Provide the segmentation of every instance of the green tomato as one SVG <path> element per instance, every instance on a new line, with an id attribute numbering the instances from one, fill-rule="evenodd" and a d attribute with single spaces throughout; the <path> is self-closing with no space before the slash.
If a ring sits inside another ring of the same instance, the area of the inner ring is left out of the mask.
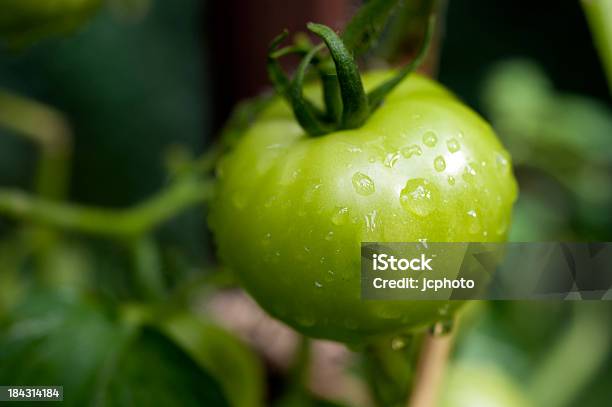
<path id="1" fill-rule="evenodd" d="M 100 5 L 102 0 L 3 0 L 1 5 L 0 22 L 0 36 L 12 43 L 27 43 L 48 35 L 68 33 L 83 24 Z"/>
<path id="2" fill-rule="evenodd" d="M 361 301 L 360 296 L 360 242 L 393 242 L 426 240 L 433 242 L 501 241 L 505 238 L 517 190 L 508 155 L 487 123 L 437 83 L 415 74 L 405 80 L 389 94 L 384 103 L 361 128 L 337 132 L 320 137 L 308 137 L 296 122 L 288 105 L 279 98 L 251 125 L 233 151 L 223 158 L 218 169 L 219 187 L 210 218 L 221 259 L 234 270 L 247 290 L 266 311 L 307 335 L 349 342 L 358 342 L 368 338 L 413 329 L 447 318 L 458 303 L 415 301 Z M 391 76 L 392 71 L 364 74 L 364 85 L 368 90 Z M 322 99 L 314 85 L 304 90 L 308 96 Z"/>
<path id="3" fill-rule="evenodd" d="M 447 376 L 439 407 L 476 407 L 480 406 L 493 407 L 528 407 L 532 405 L 514 381 L 504 373 L 491 366 L 467 365 L 459 365 L 451 368 Z"/>

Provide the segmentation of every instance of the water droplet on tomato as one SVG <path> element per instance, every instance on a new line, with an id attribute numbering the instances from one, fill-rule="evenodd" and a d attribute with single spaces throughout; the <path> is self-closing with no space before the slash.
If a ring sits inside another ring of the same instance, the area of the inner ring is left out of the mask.
<path id="1" fill-rule="evenodd" d="M 401 154 L 406 158 L 410 158 L 415 155 L 419 156 L 422 155 L 422 150 L 419 146 L 415 144 L 404 148 L 401 150 Z"/>
<path id="2" fill-rule="evenodd" d="M 352 178 L 352 183 L 355 190 L 358 193 L 365 196 L 373 194 L 375 191 L 375 185 L 372 179 L 365 174 L 360 172 L 356 172 Z"/>
<path id="3" fill-rule="evenodd" d="M 497 171 L 504 176 L 508 174 L 509 170 L 509 162 L 505 154 L 504 154 L 500 152 L 496 153 L 496 161 L 495 159 Z"/>
<path id="4" fill-rule="evenodd" d="M 400 202 L 403 207 L 416 215 L 421 217 L 429 215 L 435 208 L 438 202 L 437 192 L 434 186 L 427 180 L 420 178 L 415 178 L 407 181 L 406 185 L 400 194 Z"/>
<path id="5" fill-rule="evenodd" d="M 373 232 L 376 228 L 376 220 L 377 212 L 378 211 L 374 210 L 366 215 L 365 214 L 366 229 L 371 232 Z"/>
<path id="6" fill-rule="evenodd" d="M 480 219 L 476 210 L 472 209 L 467 212 L 467 214 L 469 218 L 469 225 L 468 229 L 469 233 L 474 234 L 480 232 L 481 228 L 482 228 L 481 224 Z"/>
<path id="7" fill-rule="evenodd" d="M 447 147 L 449 151 L 449 152 L 454 153 L 460 150 L 460 145 L 458 141 L 454 138 L 450 138 L 452 139 L 447 140 Z"/>
<path id="8" fill-rule="evenodd" d="M 470 183 L 474 182 L 474 177 L 476 176 L 477 172 L 475 166 L 472 164 L 468 164 L 465 168 L 462 177 L 466 182 Z"/>
<path id="9" fill-rule="evenodd" d="M 399 159 L 399 153 L 395 152 L 396 153 L 391 153 L 387 154 L 384 161 L 384 165 L 387 167 L 391 168 L 396 164 Z"/>
<path id="10" fill-rule="evenodd" d="M 347 207 L 337 207 L 332 217 L 332 223 L 338 226 L 344 225 L 348 222 L 350 217 L 349 215 L 349 211 Z"/>
<path id="11" fill-rule="evenodd" d="M 429 147 L 434 147 L 437 143 L 437 137 L 435 133 L 431 131 L 429 131 L 424 134 L 422 138 L 425 145 Z"/>
<path id="12" fill-rule="evenodd" d="M 434 163 L 434 167 L 436 171 L 441 172 L 445 170 L 446 168 L 446 163 L 443 157 L 441 156 L 439 156 L 435 158 Z"/>
<path id="13" fill-rule="evenodd" d="M 322 283 L 318 282 L 320 281 L 315 281 L 314 283 L 315 287 L 320 288 L 324 287 L 323 286 Z"/>
<path id="14" fill-rule="evenodd" d="M 333 240 L 334 236 L 334 232 L 332 231 L 330 231 L 326 234 L 325 239 L 325 240 L 329 241 Z"/>

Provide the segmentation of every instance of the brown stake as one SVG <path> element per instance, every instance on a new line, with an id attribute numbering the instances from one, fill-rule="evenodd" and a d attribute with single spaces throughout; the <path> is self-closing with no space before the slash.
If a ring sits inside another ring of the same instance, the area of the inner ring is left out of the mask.
<path id="1" fill-rule="evenodd" d="M 412 393 L 409 398 L 407 405 L 409 407 L 435 407 L 440 389 L 444 376 L 447 361 L 453 342 L 453 333 L 444 333 L 444 326 L 441 322 L 434 326 L 433 332 L 429 333 L 424 341 L 417 367 L 414 385 Z"/>

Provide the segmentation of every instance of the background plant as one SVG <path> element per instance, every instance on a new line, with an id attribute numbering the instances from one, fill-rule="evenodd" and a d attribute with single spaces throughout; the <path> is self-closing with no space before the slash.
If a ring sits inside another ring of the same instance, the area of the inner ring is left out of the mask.
<path id="1" fill-rule="evenodd" d="M 15 384 L 63 383 L 71 404 L 143 404 L 154 400 L 167 405 L 262 405 L 264 392 L 276 401 L 292 405 L 324 404 L 310 396 L 306 364 L 297 356 L 289 370 L 267 386 L 261 357 L 215 323 L 198 304 L 233 283 L 230 275 L 215 265 L 205 225 L 205 201 L 210 189 L 211 162 L 217 151 L 204 149 L 217 132 L 207 124 L 212 102 L 204 91 L 213 79 L 202 74 L 213 61 L 201 58 L 197 1 L 183 1 L 180 6 L 158 1 L 127 18 L 117 18 L 117 5 L 103 5 L 91 21 L 66 38 L 56 36 L 40 42 L 11 42 L 0 57 L 0 123 L 0 213 L 0 382 Z M 542 24 L 545 7 L 529 5 L 533 13 L 526 16 L 519 1 L 496 6 L 482 0 L 468 3 L 449 2 L 446 35 L 441 51 L 440 80 L 491 119 L 517 162 L 521 191 L 511 235 L 515 240 L 610 239 L 610 101 L 603 74 L 579 5 L 563 1 L 551 22 Z M 611 378 L 609 306 L 605 304 L 549 304 L 491 303 L 466 312 L 451 365 L 492 365 L 510 380 L 520 400 L 538 405 L 605 405 L 610 396 L 607 384 Z M 606 2 L 584 1 L 589 19 L 595 26 L 597 50 L 606 58 L 605 10 Z M 238 125 L 258 109 L 247 104 L 232 121 Z M 355 360 L 352 375 L 365 378 L 367 361 Z M 407 349 L 397 341 L 388 348 L 400 353 Z M 228 141 L 236 134 L 231 126 L 225 136 Z M 516 20 L 529 27 L 517 32 Z"/>

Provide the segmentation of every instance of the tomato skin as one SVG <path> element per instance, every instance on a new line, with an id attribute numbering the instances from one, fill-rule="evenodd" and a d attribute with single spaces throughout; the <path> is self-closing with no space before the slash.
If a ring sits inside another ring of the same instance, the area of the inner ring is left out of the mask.
<path id="1" fill-rule="evenodd" d="M 447 316 L 459 303 L 416 301 L 360 301 L 360 242 L 443 241 L 504 241 L 517 191 L 508 156 L 488 124 L 437 83 L 417 75 L 411 75 L 389 94 L 384 103 L 361 128 L 337 132 L 320 137 L 308 137 L 296 122 L 288 106 L 279 98 L 255 121 L 232 152 L 223 158 L 218 168 L 219 188 L 211 212 L 210 220 L 222 261 L 234 270 L 244 286 L 265 310 L 306 335 L 348 342 L 358 342 L 368 338 L 423 326 Z M 370 89 L 393 72 L 376 72 L 364 75 L 364 85 Z M 316 87 L 308 87 L 305 94 L 317 98 Z"/>

